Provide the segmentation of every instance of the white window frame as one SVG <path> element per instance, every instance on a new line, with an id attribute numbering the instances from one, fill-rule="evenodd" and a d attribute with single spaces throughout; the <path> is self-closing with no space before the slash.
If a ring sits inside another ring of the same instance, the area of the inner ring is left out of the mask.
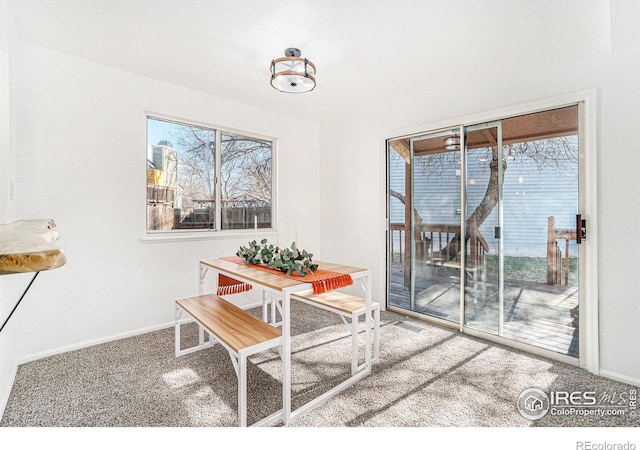
<path id="1" fill-rule="evenodd" d="M 143 170 L 145 208 L 142 243 L 153 243 L 200 240 L 209 240 L 239 238 L 255 238 L 257 233 L 255 228 L 243 229 L 222 230 L 220 177 L 219 172 L 221 168 L 221 134 L 229 134 L 258 139 L 271 142 L 271 228 L 259 228 L 260 238 L 276 236 L 278 225 L 277 220 L 278 216 L 277 201 L 278 197 L 277 190 L 277 145 L 278 141 L 276 137 L 212 124 L 196 120 L 181 118 L 151 111 L 147 111 L 144 116 L 145 143 L 144 160 L 141 166 Z M 215 131 L 215 218 L 216 222 L 215 229 L 163 230 L 148 230 L 146 207 L 147 196 L 146 171 L 148 138 L 147 129 L 149 119 L 153 119 L 209 129 Z"/>

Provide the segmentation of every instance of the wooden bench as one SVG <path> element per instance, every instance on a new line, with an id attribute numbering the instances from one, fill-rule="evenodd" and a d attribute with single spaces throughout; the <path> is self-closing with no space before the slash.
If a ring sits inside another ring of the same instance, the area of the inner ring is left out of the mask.
<path id="1" fill-rule="evenodd" d="M 238 426 L 247 426 L 247 357 L 256 353 L 272 348 L 278 348 L 281 353 L 283 341 L 281 330 L 265 322 L 227 301 L 213 294 L 209 294 L 176 300 L 175 331 L 175 353 L 177 357 L 207 348 L 219 343 L 228 351 L 238 379 Z M 198 345 L 185 349 L 181 349 L 181 325 L 180 318 L 183 311 L 193 318 L 200 328 Z M 207 342 L 204 338 L 204 329 L 210 335 Z"/>
<path id="2" fill-rule="evenodd" d="M 358 348 L 358 329 L 359 317 L 366 314 L 365 299 L 353 296 L 337 291 L 331 291 L 316 295 L 308 294 L 310 295 L 292 294 L 291 298 L 334 313 L 338 314 L 346 325 L 350 327 L 352 342 L 352 362 L 351 366 L 352 374 L 354 374 L 364 365 L 359 365 Z M 380 308 L 379 303 L 373 301 L 371 305 L 372 317 L 370 320 L 373 327 L 374 338 L 373 345 L 374 343 L 372 363 L 378 362 L 379 358 L 379 342 Z M 277 325 L 274 305 L 280 308 L 279 302 L 274 303 L 273 298 L 263 297 L 263 320 L 268 321 L 267 307 L 271 304 L 271 316 L 270 320 L 272 324 Z M 350 318 L 350 322 L 346 321 Z"/>

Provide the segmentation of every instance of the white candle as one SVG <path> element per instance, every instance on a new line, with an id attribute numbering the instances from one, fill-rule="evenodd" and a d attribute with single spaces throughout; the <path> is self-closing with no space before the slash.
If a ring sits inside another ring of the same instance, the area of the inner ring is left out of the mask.
<path id="1" fill-rule="evenodd" d="M 254 230 L 255 238 L 257 241 L 257 227 L 258 229 L 257 222 L 257 215 L 255 215 L 254 218 Z"/>

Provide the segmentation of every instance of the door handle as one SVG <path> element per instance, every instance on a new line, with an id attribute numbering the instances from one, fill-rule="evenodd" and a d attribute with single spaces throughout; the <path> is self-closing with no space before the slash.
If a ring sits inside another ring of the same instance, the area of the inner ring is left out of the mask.
<path id="1" fill-rule="evenodd" d="M 576 217 L 576 240 L 577 244 L 581 244 L 583 239 L 586 239 L 587 236 L 586 231 L 586 220 L 582 218 L 581 214 L 577 214 Z"/>

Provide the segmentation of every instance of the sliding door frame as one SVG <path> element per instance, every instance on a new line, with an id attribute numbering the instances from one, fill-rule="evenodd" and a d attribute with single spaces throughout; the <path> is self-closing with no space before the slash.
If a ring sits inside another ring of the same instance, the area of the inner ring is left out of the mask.
<path id="1" fill-rule="evenodd" d="M 571 106 L 578 105 L 578 119 L 580 162 L 579 187 L 579 212 L 587 222 L 588 235 L 581 245 L 580 253 L 579 276 L 580 308 L 579 307 L 580 339 L 579 357 L 575 358 L 489 334 L 460 326 L 452 327 L 450 323 L 389 305 L 389 269 L 388 265 L 390 225 L 389 219 L 388 164 L 385 168 L 387 182 L 386 195 L 384 199 L 386 215 L 385 253 L 387 258 L 382 263 L 384 272 L 387 276 L 386 289 L 387 309 L 462 331 L 467 334 L 479 337 L 520 350 L 581 367 L 596 375 L 600 373 L 599 347 L 598 280 L 597 165 L 597 91 L 592 89 L 485 112 L 448 121 L 442 121 L 421 126 L 412 132 L 408 131 L 393 137 L 384 138 L 383 148 L 388 162 L 389 141 L 401 138 L 409 138 L 456 127 L 462 124 L 471 125 L 506 119 L 511 117 Z M 460 325 L 465 321 L 461 314 Z"/>

